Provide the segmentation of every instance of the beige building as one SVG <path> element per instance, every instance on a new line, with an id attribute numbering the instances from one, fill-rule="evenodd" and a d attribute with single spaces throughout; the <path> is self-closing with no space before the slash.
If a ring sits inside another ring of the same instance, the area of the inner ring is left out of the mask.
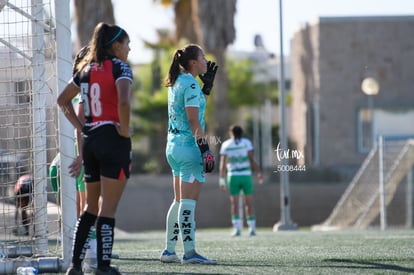
<path id="1" fill-rule="evenodd" d="M 306 25 L 293 36 L 291 55 L 292 68 L 292 105 L 290 138 L 305 155 L 304 161 L 307 166 L 323 168 L 331 168 L 351 172 L 358 168 L 370 150 L 377 142 L 379 136 L 384 136 L 385 140 L 406 138 L 414 136 L 414 16 L 382 16 L 380 17 L 321 17 L 315 22 Z M 368 96 L 361 91 L 361 83 L 368 77 L 375 79 L 379 85 L 379 94 Z"/>

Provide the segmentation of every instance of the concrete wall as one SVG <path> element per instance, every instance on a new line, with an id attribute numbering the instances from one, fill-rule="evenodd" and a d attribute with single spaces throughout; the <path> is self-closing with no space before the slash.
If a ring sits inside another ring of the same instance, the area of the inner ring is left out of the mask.
<path id="1" fill-rule="evenodd" d="M 293 131 L 291 137 L 305 154 L 306 164 L 324 167 L 358 167 L 367 154 L 359 151 L 357 141 L 357 115 L 360 108 L 367 108 L 368 103 L 367 96 L 361 92 L 361 82 L 366 77 L 373 77 L 378 80 L 380 87 L 380 92 L 374 99 L 375 106 L 379 108 L 408 107 L 412 109 L 414 80 L 414 37 L 412 33 L 414 26 L 414 16 L 403 16 L 399 17 L 345 17 L 321 18 L 316 22 L 308 25 L 296 33 L 292 41 L 292 93 L 293 97 L 292 112 Z M 319 163 L 315 163 L 315 157 L 318 152 Z M 314 111 L 319 109 L 319 113 Z"/>
<path id="2" fill-rule="evenodd" d="M 157 176 L 147 175 L 133 175 L 129 181 L 118 208 L 116 226 L 120 229 L 131 232 L 135 231 L 164 229 L 166 215 L 173 198 L 172 187 L 172 177 L 168 175 Z M 305 227 L 321 223 L 328 217 L 349 183 L 332 183 L 290 183 L 291 212 L 292 220 L 300 227 Z M 230 207 L 228 195 L 220 191 L 218 187 L 218 174 L 212 174 L 207 176 L 207 181 L 204 186 L 196 209 L 196 220 L 198 228 L 212 228 L 231 227 L 230 216 Z M 268 176 L 264 185 L 255 184 L 255 201 L 257 221 L 257 227 L 268 227 L 270 231 L 274 224 L 280 220 L 280 184 L 271 180 Z M 393 204 L 388 213 L 389 224 L 402 225 L 405 221 L 405 208 L 404 191 L 405 185 L 401 185 Z"/>

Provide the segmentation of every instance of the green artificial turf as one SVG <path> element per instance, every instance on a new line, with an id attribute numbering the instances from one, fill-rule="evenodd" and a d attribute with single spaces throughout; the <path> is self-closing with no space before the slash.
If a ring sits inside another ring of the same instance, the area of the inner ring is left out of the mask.
<path id="1" fill-rule="evenodd" d="M 214 230 L 197 230 L 197 251 L 204 256 L 218 260 L 219 264 L 215 266 L 197 265 L 165 264 L 160 263 L 159 256 L 164 247 L 164 232 L 160 231 L 145 232 L 130 234 L 123 234 L 115 239 L 114 252 L 120 255 L 119 259 L 114 259 L 112 263 L 119 266 L 121 272 L 127 274 L 391 274 L 414 273 L 414 230 L 394 230 L 382 231 L 376 230 L 354 231 L 316 232 L 306 230 L 273 232 L 269 228 L 258 230 L 256 237 L 249 237 L 246 233 L 239 237 L 230 237 L 229 230 L 220 229 Z M 177 247 L 177 254 L 182 256 L 182 248 L 180 242 Z"/>

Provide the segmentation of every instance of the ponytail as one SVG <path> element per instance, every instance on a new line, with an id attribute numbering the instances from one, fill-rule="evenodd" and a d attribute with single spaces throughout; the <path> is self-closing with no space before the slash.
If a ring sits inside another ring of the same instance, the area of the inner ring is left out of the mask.
<path id="1" fill-rule="evenodd" d="M 189 68 L 189 60 L 197 60 L 199 55 L 202 51 L 201 47 L 195 44 L 189 44 L 182 49 L 176 50 L 174 54 L 172 63 L 171 63 L 169 71 L 167 76 L 165 79 L 165 87 L 169 87 L 173 86 L 180 73 L 182 69 L 187 71 Z"/>
<path id="2" fill-rule="evenodd" d="M 180 57 L 182 56 L 183 52 L 182 50 L 176 50 L 174 54 L 173 60 L 170 67 L 168 74 L 165 81 L 166 85 L 166 87 L 170 87 L 173 86 L 181 70 L 180 67 Z"/>
<path id="3" fill-rule="evenodd" d="M 74 75 L 78 72 L 85 66 L 87 62 L 84 60 L 87 58 L 85 58 L 88 54 L 90 49 L 89 45 L 82 47 L 77 53 L 74 59 L 72 70 L 72 75 Z"/>
<path id="4" fill-rule="evenodd" d="M 243 134 L 243 130 L 240 126 L 236 125 L 235 125 L 231 127 L 230 126 L 230 130 L 233 136 L 236 143 L 237 144 L 239 143 L 241 139 Z"/>

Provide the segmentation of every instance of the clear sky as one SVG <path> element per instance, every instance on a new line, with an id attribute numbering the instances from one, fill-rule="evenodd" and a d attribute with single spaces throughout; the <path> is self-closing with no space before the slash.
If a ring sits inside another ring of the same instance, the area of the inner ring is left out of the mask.
<path id="1" fill-rule="evenodd" d="M 283 0 L 283 45 L 285 54 L 290 54 L 289 43 L 294 34 L 305 22 L 311 22 L 319 16 L 357 16 L 390 15 L 414 15 L 414 1 L 410 0 Z M 152 58 L 152 53 L 143 47 L 143 39 L 153 42 L 157 42 L 156 28 L 174 28 L 172 8 L 164 8 L 150 0 L 112 0 L 115 12 L 116 23 L 127 30 L 131 39 L 131 52 L 129 58 L 134 63 L 149 62 Z M 236 33 L 236 42 L 229 48 L 236 50 L 245 50 L 249 51 L 254 49 L 253 41 L 255 34 L 261 34 L 266 48 L 270 51 L 279 54 L 280 50 L 279 0 L 237 0 L 237 10 L 235 19 Z"/>

